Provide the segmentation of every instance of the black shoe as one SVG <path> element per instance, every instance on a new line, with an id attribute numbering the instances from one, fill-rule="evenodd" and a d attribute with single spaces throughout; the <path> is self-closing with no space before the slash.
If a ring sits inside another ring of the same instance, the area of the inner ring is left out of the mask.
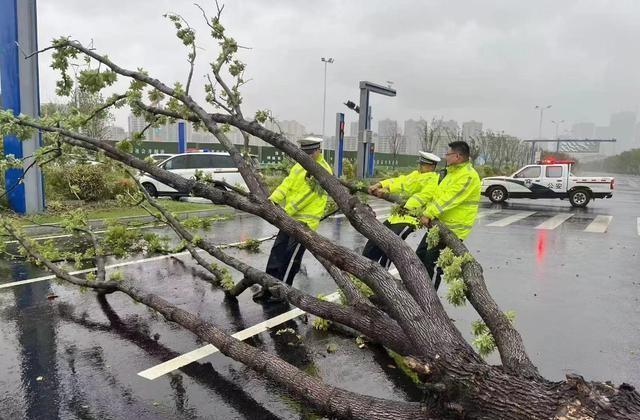
<path id="1" fill-rule="evenodd" d="M 269 291 L 263 288 L 262 289 L 255 293 L 254 293 L 252 297 L 254 301 L 258 302 L 262 302 L 266 300 L 271 297 L 271 295 Z"/>

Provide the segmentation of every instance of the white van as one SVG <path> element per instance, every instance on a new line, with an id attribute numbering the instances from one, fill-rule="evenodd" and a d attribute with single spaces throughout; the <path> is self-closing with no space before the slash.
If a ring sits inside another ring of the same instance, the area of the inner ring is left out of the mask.
<path id="1" fill-rule="evenodd" d="M 177 154 L 167 159 L 157 166 L 188 179 L 195 178 L 196 171 L 201 171 L 205 174 L 211 175 L 214 180 L 223 181 L 233 186 L 238 186 L 246 189 L 246 185 L 230 155 L 225 152 L 195 152 L 189 153 Z M 140 178 L 140 182 L 147 190 L 149 194 L 155 197 L 161 196 L 182 197 L 188 196 L 188 193 L 180 192 L 170 187 L 155 179 L 147 174 L 143 174 Z"/>

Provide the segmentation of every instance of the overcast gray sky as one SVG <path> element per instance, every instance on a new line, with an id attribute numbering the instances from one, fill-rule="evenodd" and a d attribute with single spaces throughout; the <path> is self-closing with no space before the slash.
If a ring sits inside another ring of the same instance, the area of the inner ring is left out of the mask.
<path id="1" fill-rule="evenodd" d="M 311 131 L 320 132 L 322 115 L 323 56 L 336 59 L 328 68 L 327 131 L 331 135 L 335 112 L 345 112 L 347 121 L 355 121 L 355 115 L 341 104 L 348 99 L 358 100 L 358 80 L 393 81 L 399 95 L 395 98 L 377 97 L 373 98 L 374 130 L 378 118 L 404 119 L 436 116 L 463 121 L 474 119 L 483 122 L 485 127 L 528 138 L 537 136 L 538 120 L 535 104 L 554 105 L 545 115 L 544 136 L 553 136 L 552 119 L 567 119 L 566 129 L 574 122 L 588 121 L 607 126 L 610 113 L 625 110 L 637 111 L 640 103 L 640 55 L 637 46 L 640 35 L 640 1 L 630 0 L 602 1 L 526 1 L 500 0 L 466 1 L 368 1 L 239 0 L 226 2 L 223 23 L 240 44 L 252 48 L 242 53 L 252 80 L 244 89 L 245 113 L 250 115 L 257 109 L 270 108 L 279 119 L 296 119 Z M 91 1 L 77 0 L 42 0 L 38 3 L 40 48 L 59 35 L 69 35 L 87 44 L 92 39 L 96 48 L 127 68 L 145 67 L 153 75 L 170 83 L 187 80 L 186 53 L 162 13 L 171 11 L 180 13 L 200 30 L 200 64 L 194 78 L 200 88 L 206 69 L 206 60 L 218 53 L 208 38 L 200 13 L 190 1 L 128 0 Z M 43 102 L 55 100 L 54 85 L 56 75 L 48 67 L 50 56 L 41 57 L 41 94 Z M 118 114 L 118 124 L 126 127 L 126 115 Z M 213 1 L 201 4 L 213 10 Z"/>

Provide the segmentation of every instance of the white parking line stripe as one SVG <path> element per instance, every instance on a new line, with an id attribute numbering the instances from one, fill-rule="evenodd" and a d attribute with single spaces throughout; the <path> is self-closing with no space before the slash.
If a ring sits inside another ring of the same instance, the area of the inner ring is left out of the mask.
<path id="1" fill-rule="evenodd" d="M 105 268 L 109 269 L 150 262 L 157 261 L 172 257 L 176 257 L 190 254 L 187 250 L 183 252 L 163 255 L 132 261 L 123 262 L 109 265 L 106 265 Z M 0 289 L 8 288 L 37 282 L 55 279 L 56 275 L 49 275 L 45 276 L 3 284 L 0 284 Z M 68 274 L 74 275 L 83 274 L 95 271 L 95 267 L 71 272 Z M 258 239 L 258 241 L 262 241 L 272 237 L 270 236 Z M 238 242 L 230 244 L 232 246 L 238 245 L 243 242 Z M 197 252 L 205 252 L 198 248 Z"/>
<path id="2" fill-rule="evenodd" d="M 571 213 L 565 213 L 563 214 L 558 214 L 550 218 L 544 222 L 539 225 L 535 227 L 535 229 L 546 230 L 554 230 L 564 222 L 570 218 L 575 214 Z"/>
<path id="3" fill-rule="evenodd" d="M 583 230 L 586 232 L 599 233 L 603 233 L 607 231 L 608 226 L 612 220 L 614 216 L 604 215 L 599 215 Z"/>
<path id="4" fill-rule="evenodd" d="M 202 347 L 169 360 L 138 373 L 138 375 L 149 380 L 153 380 L 166 374 L 219 351 L 215 346 L 210 344 Z M 242 341 L 304 314 L 306 312 L 296 308 L 236 333 L 231 336 Z M 334 302 L 339 299 L 339 293 L 335 292 L 325 297 L 329 301 Z"/>
<path id="5" fill-rule="evenodd" d="M 504 227 L 535 214 L 537 212 L 522 212 L 515 214 L 499 220 L 489 224 L 486 226 L 495 227 Z"/>
<path id="6" fill-rule="evenodd" d="M 637 232 L 640 237 L 640 217 L 638 217 L 637 220 Z"/>

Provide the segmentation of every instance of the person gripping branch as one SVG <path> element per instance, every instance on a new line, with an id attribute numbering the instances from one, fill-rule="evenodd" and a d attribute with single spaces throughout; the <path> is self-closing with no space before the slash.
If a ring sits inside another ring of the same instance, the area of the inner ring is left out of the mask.
<path id="1" fill-rule="evenodd" d="M 425 207 L 432 199 L 438 184 L 439 175 L 434 170 L 441 159 L 434 154 L 418 151 L 418 168 L 410 174 L 384 180 L 369 187 L 369 192 L 381 198 L 385 193 L 396 194 L 408 198 L 404 205 L 401 213 L 391 215 L 383 224 L 404 240 L 414 231 L 420 227 L 420 223 L 415 215 L 420 209 Z M 363 256 L 380 263 L 383 267 L 388 268 L 391 263 L 386 254 L 370 239 L 363 248 Z"/>
<path id="2" fill-rule="evenodd" d="M 290 217 L 305 224 L 312 230 L 316 230 L 324 213 L 328 198 L 327 194 L 314 177 L 305 170 L 300 164 L 296 163 L 290 170 L 288 175 L 268 198 L 274 203 L 281 206 Z M 305 248 L 294 238 L 280 230 L 276 237 L 267 262 L 266 273 L 271 275 L 291 286 L 294 278 L 299 271 Z M 321 148 L 322 138 L 307 137 L 298 141 L 300 148 L 328 172 L 332 174 L 332 169 L 323 157 Z M 263 288 L 253 295 L 253 299 L 258 302 L 275 303 L 283 300 L 273 295 L 265 288 Z"/>
<path id="3" fill-rule="evenodd" d="M 434 219 L 438 219 L 460 239 L 464 240 L 470 233 L 476 218 L 481 195 L 481 180 L 469 160 L 470 152 L 469 145 L 463 141 L 456 141 L 449 144 L 449 150 L 445 156 L 447 164 L 447 171 L 446 175 L 435 191 L 433 199 L 426 207 L 420 219 L 422 225 L 429 227 Z M 427 235 L 425 234 L 418 246 L 416 253 L 425 266 L 434 283 L 435 290 L 439 287 L 441 274 L 439 269 L 434 279 L 435 265 L 443 247 L 439 245 L 431 249 L 427 248 Z"/>

